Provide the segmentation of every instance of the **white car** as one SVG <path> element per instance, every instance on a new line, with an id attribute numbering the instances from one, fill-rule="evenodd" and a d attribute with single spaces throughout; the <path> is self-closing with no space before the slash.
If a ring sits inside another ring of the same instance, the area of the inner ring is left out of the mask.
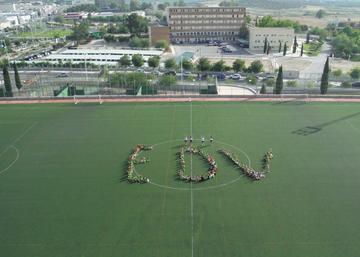
<path id="1" fill-rule="evenodd" d="M 232 74 L 230 77 L 231 79 L 238 80 L 242 78 L 240 74 Z"/>

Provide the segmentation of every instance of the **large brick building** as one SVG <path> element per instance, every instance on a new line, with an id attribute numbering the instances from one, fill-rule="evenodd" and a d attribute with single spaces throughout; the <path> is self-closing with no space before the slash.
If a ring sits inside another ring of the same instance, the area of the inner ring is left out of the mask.
<path id="1" fill-rule="evenodd" d="M 245 22 L 246 8 L 238 7 L 168 7 L 168 25 L 170 29 L 170 41 L 174 43 L 194 43 L 214 41 L 235 41 L 239 36 L 239 31 L 241 27 Z"/>

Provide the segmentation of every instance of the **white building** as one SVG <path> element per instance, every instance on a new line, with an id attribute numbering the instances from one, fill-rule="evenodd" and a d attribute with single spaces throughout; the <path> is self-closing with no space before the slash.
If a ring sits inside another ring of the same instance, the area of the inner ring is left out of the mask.
<path id="1" fill-rule="evenodd" d="M 249 27 L 249 51 L 263 51 L 266 37 L 268 43 L 273 51 L 278 51 L 280 43 L 280 41 L 283 49 L 285 42 L 288 49 L 291 49 L 294 39 L 294 29 L 290 28 L 265 27 L 264 27 Z"/>
<path id="2" fill-rule="evenodd" d="M 143 58 L 146 62 L 150 57 L 156 56 L 160 57 L 164 52 L 160 50 L 146 50 L 124 49 L 69 49 L 62 52 L 55 53 L 36 60 L 39 62 L 60 63 L 58 62 L 66 63 L 70 62 L 74 64 L 83 63 L 91 63 L 97 65 L 117 65 L 121 57 L 125 55 L 129 55 L 130 60 L 134 54 L 141 54 Z"/>

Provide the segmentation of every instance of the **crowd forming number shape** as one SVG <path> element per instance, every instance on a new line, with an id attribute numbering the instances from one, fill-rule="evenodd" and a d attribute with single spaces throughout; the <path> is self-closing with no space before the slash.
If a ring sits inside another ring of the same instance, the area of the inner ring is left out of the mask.
<path id="1" fill-rule="evenodd" d="M 179 169 L 177 172 L 178 179 L 182 181 L 199 183 L 214 178 L 218 171 L 218 167 L 214 157 L 199 147 L 197 147 L 190 145 L 185 145 L 180 147 L 178 154 Z M 274 156 L 271 149 L 265 153 L 262 159 L 262 170 L 256 170 L 249 166 L 241 162 L 235 154 L 225 149 L 222 149 L 218 151 L 236 166 L 244 175 L 253 180 L 260 180 L 266 177 L 266 173 L 270 172 L 270 163 Z M 141 144 L 138 144 L 133 150 L 128 158 L 127 173 L 127 180 L 131 183 L 146 183 L 150 182 L 150 179 L 139 174 L 135 171 L 135 166 L 139 164 L 144 164 L 150 161 L 145 157 L 138 159 L 137 158 L 142 151 L 152 150 L 154 146 L 149 146 Z M 185 155 L 186 153 L 198 155 L 209 164 L 208 170 L 204 173 L 200 175 L 187 175 L 186 170 Z"/>

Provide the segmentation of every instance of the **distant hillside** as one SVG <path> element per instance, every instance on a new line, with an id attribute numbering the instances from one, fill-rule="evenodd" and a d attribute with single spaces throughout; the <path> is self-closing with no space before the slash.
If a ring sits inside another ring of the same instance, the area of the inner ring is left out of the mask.
<path id="1" fill-rule="evenodd" d="M 277 9 L 281 9 L 298 8 L 307 5 L 330 6 L 328 5 L 343 7 L 360 7 L 360 0 L 307 0 L 303 1 L 295 0 L 230 0 L 226 2 L 242 6 L 257 8 Z"/>

